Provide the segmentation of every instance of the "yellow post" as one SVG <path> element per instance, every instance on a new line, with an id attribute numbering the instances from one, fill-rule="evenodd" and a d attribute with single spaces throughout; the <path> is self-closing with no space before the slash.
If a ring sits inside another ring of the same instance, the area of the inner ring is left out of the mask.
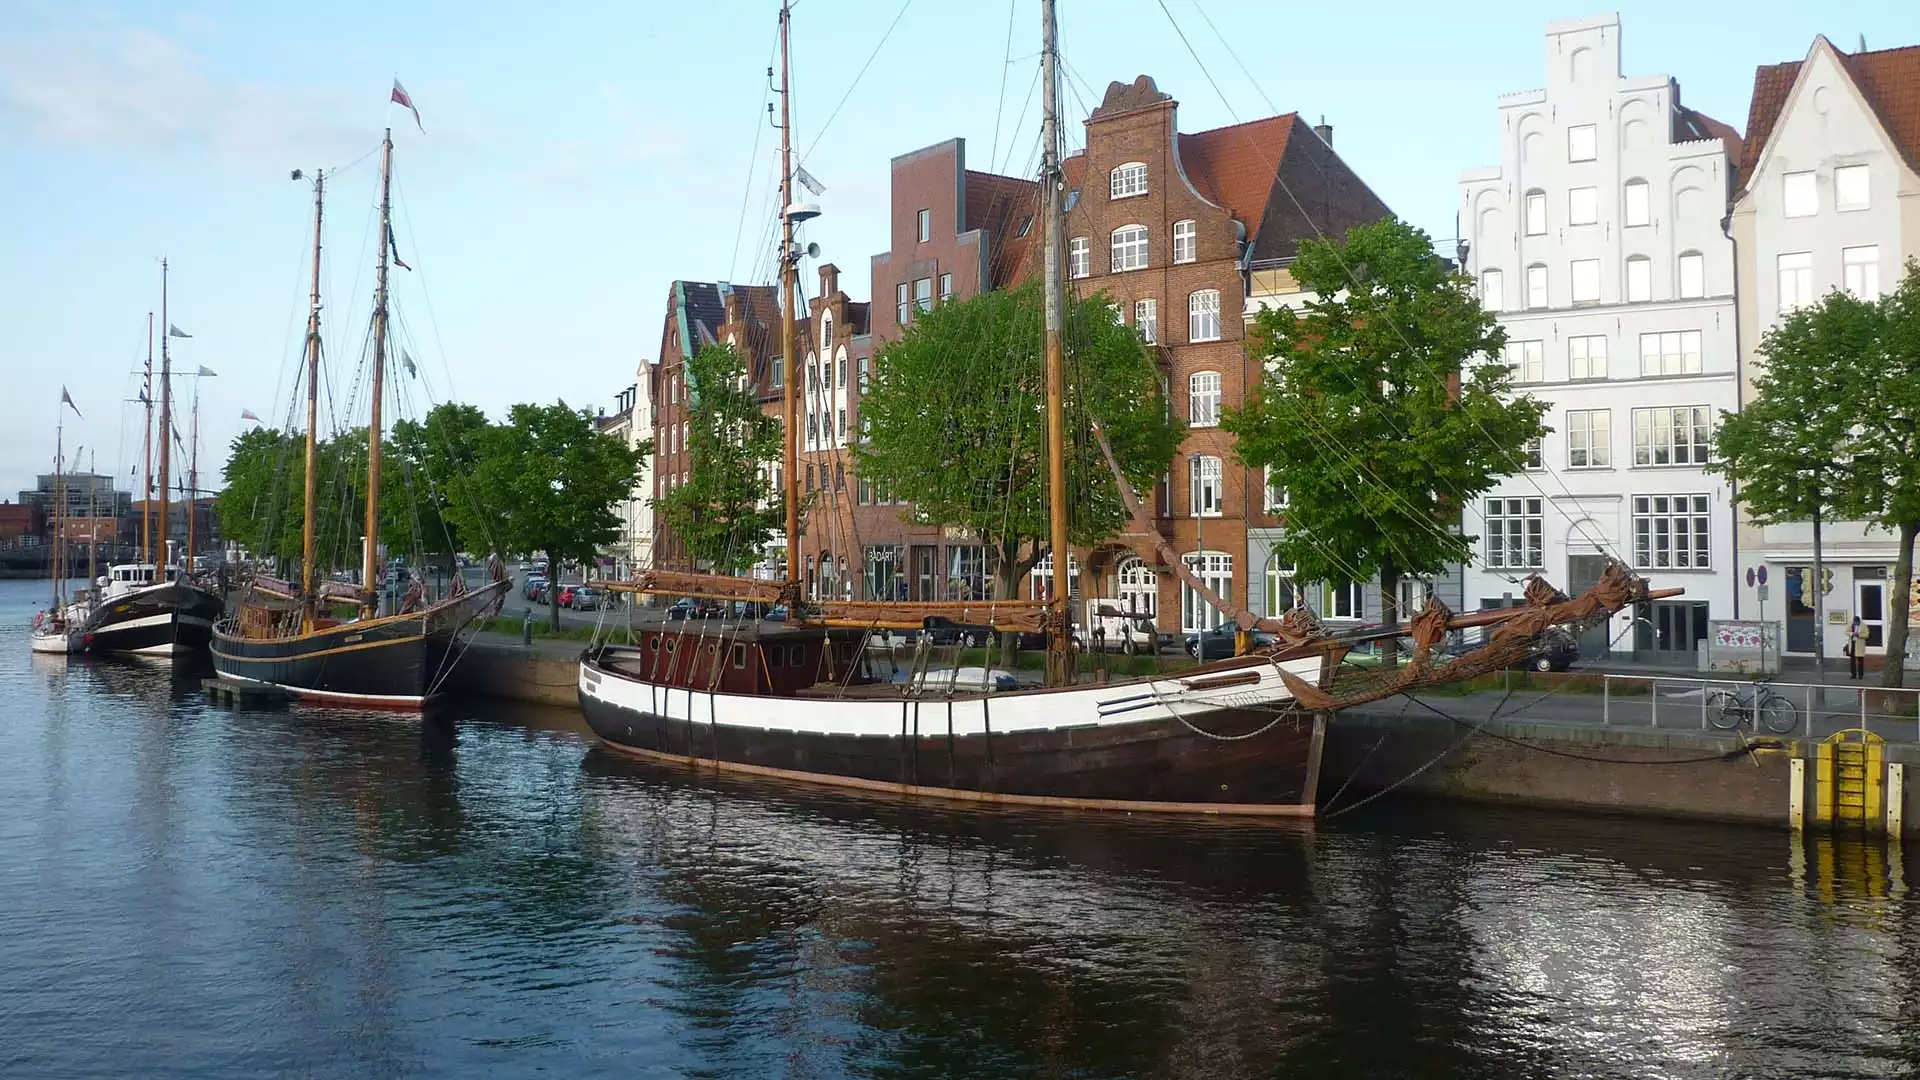
<path id="1" fill-rule="evenodd" d="M 1792 830 L 1798 832 L 1804 829 L 1805 793 L 1805 760 L 1796 756 L 1790 762 L 1789 807 L 1789 823 Z"/>
<path id="2" fill-rule="evenodd" d="M 1886 804 L 1885 818 L 1888 837 L 1896 840 L 1902 835 L 1904 820 L 1904 763 L 1889 763 L 1887 767 Z"/>

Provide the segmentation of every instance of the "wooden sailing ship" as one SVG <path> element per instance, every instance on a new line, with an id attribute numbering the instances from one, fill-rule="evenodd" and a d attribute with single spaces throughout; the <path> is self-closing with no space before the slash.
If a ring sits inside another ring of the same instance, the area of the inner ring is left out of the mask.
<path id="1" fill-rule="evenodd" d="M 247 582 L 233 616 L 214 628 L 213 663 L 221 678 L 275 686 L 307 699 L 366 706 L 418 707 L 440 690 L 464 651 L 463 636 L 475 631 L 479 618 L 496 610 L 509 584 L 502 576 L 470 590 L 454 574 L 449 594 L 432 601 L 418 581 L 394 611 L 381 611 L 380 520 L 383 386 L 387 355 L 389 254 L 392 249 L 390 192 L 393 145 L 390 128 L 382 143 L 379 253 L 377 257 L 363 551 L 359 589 L 320 580 L 316 531 L 318 500 L 318 393 L 321 351 L 320 316 L 321 230 L 324 211 L 325 173 L 315 172 L 313 278 L 306 345 L 306 399 L 301 580 L 296 584 L 256 575 Z M 330 614 L 341 599 L 358 609 L 355 617 L 339 619 Z"/>
<path id="2" fill-rule="evenodd" d="M 1342 664 L 1356 644 L 1403 633 L 1329 634 L 1302 608 L 1281 619 L 1260 619 L 1217 596 L 1160 540 L 1162 558 L 1197 594 L 1244 625 L 1273 631 L 1274 646 L 1167 675 L 1088 683 L 1077 681 L 1069 641 L 1068 589 L 1056 588 L 1050 601 L 993 600 L 944 604 L 832 601 L 805 606 L 799 581 L 798 392 L 794 320 L 783 316 L 787 577 L 783 583 L 656 569 L 618 587 L 634 591 L 788 604 L 788 623 L 698 625 L 640 630 L 633 644 L 596 644 L 581 659 L 577 694 L 588 723 L 608 748 L 639 757 L 909 796 L 981 802 L 1137 811 L 1266 815 L 1312 814 L 1319 739 L 1332 711 L 1501 669 L 1529 653 L 1546 628 L 1601 620 L 1626 605 L 1680 591 L 1653 591 L 1617 563 L 1581 598 L 1568 598 L 1539 578 L 1528 580 L 1525 607 L 1457 616 L 1432 602 L 1404 633 L 1413 641 L 1409 661 L 1396 669 L 1371 671 Z M 1056 556 L 1068 546 L 1064 436 L 1062 218 L 1053 1 L 1043 0 L 1045 326 L 1050 549 Z M 930 671 L 916 660 L 904 677 L 888 672 L 868 643 L 876 629 L 915 629 L 939 614 L 1004 630 L 1046 633 L 1047 685 L 1001 690 L 986 669 Z M 785 124 L 788 6 L 781 11 L 783 172 L 782 308 L 795 296 L 791 148 Z M 1159 536 L 1096 427 L 1097 438 L 1139 535 Z M 1443 659 L 1438 648 L 1453 630 L 1485 628 L 1485 643 L 1462 656 Z"/>

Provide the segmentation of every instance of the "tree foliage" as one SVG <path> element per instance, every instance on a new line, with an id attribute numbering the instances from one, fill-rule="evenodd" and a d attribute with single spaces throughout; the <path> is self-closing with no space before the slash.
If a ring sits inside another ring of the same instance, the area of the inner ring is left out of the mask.
<path id="1" fill-rule="evenodd" d="M 861 401 L 862 441 L 854 450 L 860 476 L 913 504 L 926 522 L 960 527 L 982 538 L 1005 595 L 1012 595 L 1020 577 L 1038 561 L 1048 534 L 1044 314 L 1038 285 L 941 303 L 918 316 L 902 336 L 881 349 Z M 1076 545 L 1094 544 L 1118 533 L 1127 519 L 1110 471 L 1092 434 L 1097 420 L 1108 436 L 1123 473 L 1135 489 L 1151 487 L 1167 470 L 1185 429 L 1169 416 L 1156 363 L 1133 330 L 1122 323 L 1104 295 L 1067 301 L 1064 323 L 1069 538 Z"/>
<path id="2" fill-rule="evenodd" d="M 408 504 L 413 508 L 414 520 L 408 526 L 418 533 L 418 551 L 451 559 L 456 553 L 476 548 L 493 550 L 491 518 L 484 509 L 489 503 L 486 492 L 476 489 L 471 481 L 481 459 L 491 426 L 482 411 L 472 406 L 446 402 L 430 411 L 422 422 L 404 418 L 393 426 L 389 456 L 399 463 Z"/>
<path id="3" fill-rule="evenodd" d="M 1237 456 L 1248 466 L 1270 469 L 1271 482 L 1287 492 L 1286 533 L 1276 550 L 1303 581 L 1380 581 L 1389 625 L 1397 624 L 1397 583 L 1403 575 L 1432 576 L 1469 557 L 1474 536 L 1451 532 L 1446 526 L 1499 478 L 1521 470 L 1526 444 L 1544 434 L 1542 401 L 1511 393 L 1509 370 L 1499 362 L 1506 336 L 1491 312 L 1483 311 L 1468 278 L 1436 258 L 1426 233 L 1395 219 L 1354 227 L 1343 241 L 1304 240 L 1290 271 L 1311 298 L 1300 311 L 1277 307 L 1258 314 L 1248 350 L 1266 367 L 1257 391 L 1242 408 L 1225 410 L 1222 426 L 1237 438 Z"/>
<path id="4" fill-rule="evenodd" d="M 224 470 L 225 485 L 216 502 L 224 534 L 260 555 L 276 556 L 284 560 L 290 577 L 303 551 L 305 459 L 304 433 L 256 427 L 234 438 Z M 365 429 L 318 441 L 316 449 L 318 492 L 316 503 L 316 564 L 323 569 L 359 564 L 359 538 L 364 532 Z M 399 517 L 401 496 L 390 489 L 383 492 L 382 524 Z"/>
<path id="5" fill-rule="evenodd" d="M 702 347 L 688 362 L 688 450 L 691 460 L 687 481 L 653 502 L 660 524 L 671 531 L 696 561 L 718 572 L 740 572 L 755 562 L 773 533 L 784 528 L 785 510 L 763 469 L 764 463 L 781 458 L 783 451 L 783 421 L 763 413 L 748 386 L 746 362 L 730 345 L 713 344 Z"/>

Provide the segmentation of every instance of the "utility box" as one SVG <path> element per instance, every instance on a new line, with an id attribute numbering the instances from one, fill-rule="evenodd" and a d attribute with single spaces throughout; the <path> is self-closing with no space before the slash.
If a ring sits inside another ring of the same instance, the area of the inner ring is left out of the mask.
<path id="1" fill-rule="evenodd" d="M 1759 620 L 1711 620 L 1703 648 L 1699 653 L 1699 670 L 1709 672 L 1725 672 L 1754 675 L 1770 675 L 1779 673 L 1781 664 L 1781 628 L 1779 623 Z"/>

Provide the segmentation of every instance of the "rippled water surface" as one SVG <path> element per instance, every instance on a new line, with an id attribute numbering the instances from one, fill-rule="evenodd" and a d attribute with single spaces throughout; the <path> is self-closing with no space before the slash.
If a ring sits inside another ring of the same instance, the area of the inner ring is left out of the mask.
<path id="1" fill-rule="evenodd" d="M 1399 804 L 1303 830 L 910 809 L 653 771 L 598 752 L 572 717 L 472 703 L 422 717 L 318 710 L 228 711 L 200 701 L 197 670 L 28 656 L 24 627 L 43 587 L 0 584 L 0 1077 L 487 1076 L 963 1077 L 1886 1076 L 1920 1066 L 1920 927 L 1897 850 L 1775 833 Z"/>

